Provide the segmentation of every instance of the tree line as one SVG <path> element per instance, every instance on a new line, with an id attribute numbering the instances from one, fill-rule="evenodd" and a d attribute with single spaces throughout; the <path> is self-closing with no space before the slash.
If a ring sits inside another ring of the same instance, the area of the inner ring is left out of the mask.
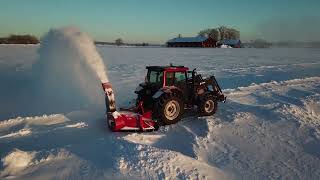
<path id="1" fill-rule="evenodd" d="M 240 31 L 236 30 L 238 29 L 231 28 L 224 26 L 219 26 L 221 27 L 214 28 L 210 28 L 202 30 L 198 33 L 198 35 L 203 36 L 210 37 L 215 40 L 220 41 L 228 39 L 240 39 Z"/>
<path id="2" fill-rule="evenodd" d="M 39 39 L 37 37 L 30 35 L 11 35 L 7 37 L 0 38 L 0 44 L 37 44 L 39 43 Z"/>
<path id="3" fill-rule="evenodd" d="M 99 41 L 95 41 L 95 44 L 102 45 L 109 45 L 124 46 L 162 46 L 159 44 L 150 44 L 145 42 L 139 43 L 128 43 L 124 42 L 122 38 L 118 38 L 113 42 L 107 42 Z"/>

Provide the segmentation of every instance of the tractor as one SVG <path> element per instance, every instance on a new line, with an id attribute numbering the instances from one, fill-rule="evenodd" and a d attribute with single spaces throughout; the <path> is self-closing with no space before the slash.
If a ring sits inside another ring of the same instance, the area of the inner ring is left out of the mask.
<path id="1" fill-rule="evenodd" d="M 106 93 L 107 117 L 109 126 L 113 131 L 132 130 L 139 130 L 143 131 L 148 130 L 156 130 L 159 126 L 177 123 L 181 118 L 186 109 L 192 109 L 196 106 L 200 116 L 209 116 L 214 114 L 217 110 L 218 106 L 218 102 L 225 102 L 226 98 L 223 94 L 219 85 L 215 77 L 211 76 L 204 79 L 201 75 L 196 72 L 196 69 L 189 71 L 189 68 L 182 66 L 176 66 L 171 65 L 167 66 L 146 66 L 147 74 L 143 83 L 139 84 L 135 91 L 137 98 L 135 103 L 135 107 L 127 109 L 120 109 L 120 112 L 116 111 L 111 84 L 109 83 L 103 83 L 102 86 Z"/>

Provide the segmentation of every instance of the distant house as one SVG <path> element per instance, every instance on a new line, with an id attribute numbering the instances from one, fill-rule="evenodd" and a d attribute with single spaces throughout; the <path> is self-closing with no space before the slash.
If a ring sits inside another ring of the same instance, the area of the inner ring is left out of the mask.
<path id="1" fill-rule="evenodd" d="M 227 40 L 223 40 L 218 43 L 219 46 L 224 45 L 230 46 L 234 48 L 241 48 L 242 46 L 241 40 L 235 39 L 225 39 Z"/>
<path id="2" fill-rule="evenodd" d="M 209 37 L 200 36 L 192 37 L 180 37 L 179 35 L 179 37 L 171 39 L 168 41 L 167 42 L 167 47 L 203 47 L 201 48 L 208 47 L 216 47 L 216 41 L 213 39 Z"/>

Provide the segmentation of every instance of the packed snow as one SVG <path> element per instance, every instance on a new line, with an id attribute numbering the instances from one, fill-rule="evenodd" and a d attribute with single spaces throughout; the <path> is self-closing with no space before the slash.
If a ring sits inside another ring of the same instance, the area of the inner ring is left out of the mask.
<path id="1" fill-rule="evenodd" d="M 96 53 L 94 47 L 87 45 L 92 41 L 85 35 L 72 29 L 67 31 L 68 37 L 51 30 L 47 39 L 58 38 L 57 43 L 34 46 L 0 46 L 0 78 L 1 82 L 0 95 L 0 179 L 184 179 L 320 179 L 320 51 L 316 49 L 238 49 L 120 48 L 109 46 L 99 46 Z M 103 71 L 107 67 L 110 82 L 113 84 L 118 106 L 128 106 L 135 97 L 133 92 L 138 83 L 144 80 L 146 65 L 163 65 L 171 63 L 196 68 L 201 73 L 207 75 L 215 74 L 227 98 L 226 104 L 220 103 L 216 115 L 208 117 L 197 117 L 196 110 L 187 112 L 181 121 L 173 125 L 161 127 L 159 131 L 146 133 L 125 132 L 113 133 L 108 130 L 105 118 L 104 98 L 100 83 L 100 78 L 84 60 L 99 59 L 100 55 L 104 63 L 93 63 Z M 59 44 L 60 41 L 73 43 Z"/>

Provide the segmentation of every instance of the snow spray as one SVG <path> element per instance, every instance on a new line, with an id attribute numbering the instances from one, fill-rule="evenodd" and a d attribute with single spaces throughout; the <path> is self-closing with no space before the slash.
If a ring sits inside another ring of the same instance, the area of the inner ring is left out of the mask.
<path id="1" fill-rule="evenodd" d="M 106 65 L 104 64 L 103 60 L 97 51 L 94 43 L 88 35 L 82 32 L 77 27 L 65 27 L 67 28 L 55 29 L 51 29 L 41 40 L 41 44 L 39 50 L 40 60 L 33 67 L 37 73 L 37 78 L 40 78 L 41 87 L 46 93 L 47 98 L 49 98 L 53 101 L 60 101 L 61 105 L 68 102 L 74 102 L 74 104 L 93 104 L 100 105 L 104 103 L 103 99 L 103 95 L 99 87 L 101 83 L 105 84 L 109 82 L 106 69 Z M 114 102 L 114 96 L 110 85 L 108 92 L 112 101 Z M 106 95 L 108 91 L 104 88 Z"/>

